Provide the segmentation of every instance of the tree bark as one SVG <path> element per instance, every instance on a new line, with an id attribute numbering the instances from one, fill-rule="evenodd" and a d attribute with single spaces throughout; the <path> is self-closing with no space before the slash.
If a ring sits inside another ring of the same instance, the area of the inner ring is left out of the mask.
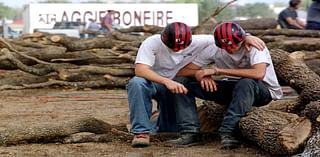
<path id="1" fill-rule="evenodd" d="M 90 132 L 98 134 L 107 133 L 111 131 L 111 125 L 100 120 L 94 118 L 88 117 L 89 118 L 84 118 L 73 121 L 63 123 L 53 124 L 54 123 L 38 125 L 30 126 L 22 126 L 18 128 L 7 128 L 6 130 L 0 131 L 0 145 L 11 145 L 25 143 L 52 142 L 54 139 L 64 137 L 74 133 L 83 132 Z"/>
<path id="2" fill-rule="evenodd" d="M 248 26 L 245 31 L 253 35 L 258 36 L 272 35 L 275 36 L 287 36 L 302 37 L 319 38 L 320 36 L 320 32 L 316 30 L 306 30 L 288 29 L 269 29 L 266 27 L 265 26 L 266 30 L 262 29 L 258 29 L 254 28 L 254 27 L 254 25 L 251 25 L 253 28 L 254 29 L 250 29 Z M 261 21 L 260 24 L 264 24 L 265 23 Z M 251 23 L 243 23 L 248 25 Z"/>
<path id="3" fill-rule="evenodd" d="M 90 49 L 97 48 L 104 48 L 111 49 L 113 45 L 113 41 L 111 38 L 103 37 L 99 37 L 90 39 L 86 39 L 84 40 L 71 38 L 66 36 L 59 35 L 55 35 L 50 37 L 50 40 L 55 43 L 58 43 L 64 46 L 69 51 L 77 51 Z"/>
<path id="4" fill-rule="evenodd" d="M 212 133 L 217 131 L 221 125 L 223 118 L 223 116 L 226 111 L 226 107 L 222 105 L 217 104 L 212 101 L 204 101 L 204 104 L 200 106 L 197 108 L 199 120 L 200 120 L 200 131 L 204 133 Z"/>
<path id="5" fill-rule="evenodd" d="M 248 113 L 246 117 L 241 118 L 239 125 L 241 132 L 243 136 L 257 144 L 262 148 L 268 152 L 272 154 L 281 155 L 296 154 L 303 145 L 307 140 L 311 132 L 311 123 L 308 119 L 304 118 L 300 118 L 298 115 L 279 111 L 258 108 Z"/>
<path id="6" fill-rule="evenodd" d="M 316 101 L 313 101 L 306 105 L 306 106 L 302 113 L 303 113 L 303 115 L 307 117 L 315 124 L 318 122 L 317 119 L 320 115 L 320 100 Z"/>
<path id="7" fill-rule="evenodd" d="M 294 39 L 278 41 L 270 43 L 268 43 L 268 48 L 272 49 L 275 48 L 281 49 L 285 51 L 291 52 L 298 51 L 313 51 L 320 50 L 320 39 L 318 38 L 304 38 L 304 40 L 302 40 L 299 38 L 295 39 Z"/>
<path id="8" fill-rule="evenodd" d="M 281 80 L 285 80 L 292 88 L 296 90 L 299 95 L 300 93 L 300 98 L 301 102 L 297 109 L 298 111 L 304 109 L 305 105 L 312 101 L 320 100 L 320 77 L 316 73 L 309 69 L 307 65 L 304 63 L 303 58 L 304 55 L 301 53 L 295 53 L 289 54 L 288 52 L 278 49 L 274 49 L 269 51 L 271 52 L 273 63 L 277 73 L 277 75 Z"/>

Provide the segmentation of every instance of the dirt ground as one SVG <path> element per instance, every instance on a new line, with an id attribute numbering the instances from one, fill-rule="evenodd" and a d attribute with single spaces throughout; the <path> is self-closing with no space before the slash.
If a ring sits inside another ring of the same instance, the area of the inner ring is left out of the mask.
<path id="1" fill-rule="evenodd" d="M 91 116 L 114 125 L 128 123 L 128 108 L 126 90 L 88 90 L 54 89 L 33 89 L 31 90 L 14 90 L 0 91 L 0 130 L 23 124 L 29 125 L 71 120 Z M 270 155 L 251 144 L 242 144 L 241 148 L 230 150 L 222 150 L 217 138 L 203 145 L 184 148 L 167 147 L 162 145 L 158 142 L 152 141 L 152 146 L 145 148 L 132 148 L 129 141 L 124 142 L 88 143 L 64 144 L 59 143 L 37 144 L 24 144 L 12 146 L 0 146 L 0 157 L 28 157 L 43 156 L 66 157 L 101 157 L 99 156 L 109 157 L 198 157 L 269 157 Z"/>

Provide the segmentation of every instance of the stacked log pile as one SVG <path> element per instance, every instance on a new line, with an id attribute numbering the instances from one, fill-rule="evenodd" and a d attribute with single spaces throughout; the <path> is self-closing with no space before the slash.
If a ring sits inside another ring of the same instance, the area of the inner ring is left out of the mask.
<path id="1" fill-rule="evenodd" d="M 15 39 L 0 39 L 0 66 L 1 70 L 0 79 L 0 90 L 11 89 L 38 88 L 50 87 L 85 88 L 124 88 L 127 82 L 134 74 L 134 62 L 138 48 L 143 40 L 149 36 L 160 32 L 164 28 L 153 26 L 140 26 L 116 31 L 111 34 L 91 39 L 81 39 L 68 37 L 60 34 L 50 34 L 38 32 Z M 271 53 L 277 74 L 282 85 L 290 85 L 300 96 L 296 99 L 255 109 L 240 121 L 240 129 L 245 137 L 257 143 L 260 147 L 273 154 L 294 154 L 303 148 L 310 136 L 314 136 L 313 140 L 317 138 L 320 116 L 320 48 L 319 31 L 295 30 L 276 30 L 275 19 L 253 19 L 239 22 L 248 32 L 261 38 L 266 42 Z M 225 108 L 218 105 L 213 105 L 210 101 L 199 107 L 199 114 L 202 124 L 202 132 L 215 132 L 219 127 Z M 194 34 L 211 34 L 215 22 L 209 18 L 200 25 L 192 29 Z M 314 147 L 309 142 L 307 146 Z M 2 144 L 9 144 L 5 140 Z M 16 143 L 15 139 L 10 140 Z"/>

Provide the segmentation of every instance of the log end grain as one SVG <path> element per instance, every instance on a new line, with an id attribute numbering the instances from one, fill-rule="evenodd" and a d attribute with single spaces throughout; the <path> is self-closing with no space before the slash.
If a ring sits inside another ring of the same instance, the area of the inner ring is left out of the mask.
<path id="1" fill-rule="evenodd" d="M 300 118 L 295 121 L 289 124 L 279 132 L 279 136 L 278 137 L 281 142 L 282 146 L 287 152 L 288 154 L 292 154 L 297 152 L 304 144 L 308 138 L 311 133 L 312 127 L 311 122 L 306 118 Z"/>

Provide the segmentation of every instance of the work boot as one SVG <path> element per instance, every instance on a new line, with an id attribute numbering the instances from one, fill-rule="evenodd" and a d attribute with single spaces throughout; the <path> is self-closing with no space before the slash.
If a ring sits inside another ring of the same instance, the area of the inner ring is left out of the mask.
<path id="1" fill-rule="evenodd" d="M 150 145 L 150 135 L 145 133 L 141 134 L 135 134 L 133 139 L 132 142 L 132 147 L 146 147 Z"/>
<path id="2" fill-rule="evenodd" d="M 178 146 L 184 147 L 188 147 L 196 145 L 202 144 L 202 142 L 201 135 L 198 133 L 184 133 L 177 139 L 167 141 L 167 143 L 172 144 Z"/>
<path id="3" fill-rule="evenodd" d="M 221 144 L 224 146 L 221 148 L 226 149 L 231 149 L 238 148 L 240 146 L 240 142 L 230 133 L 220 133 L 221 140 Z"/>

